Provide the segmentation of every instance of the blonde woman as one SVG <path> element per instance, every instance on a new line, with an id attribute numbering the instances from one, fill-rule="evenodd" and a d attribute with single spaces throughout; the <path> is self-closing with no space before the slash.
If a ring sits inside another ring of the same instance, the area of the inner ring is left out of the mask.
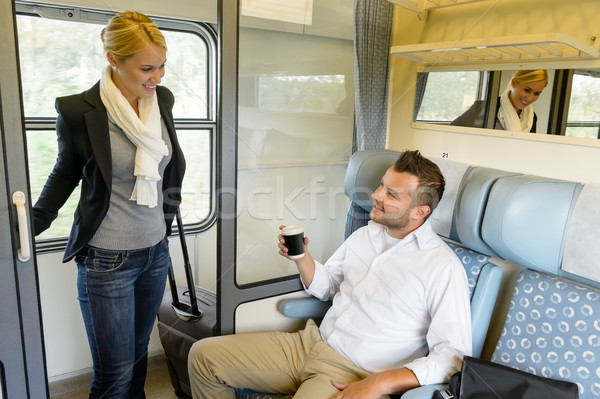
<path id="1" fill-rule="evenodd" d="M 164 74 L 167 48 L 164 36 L 148 17 L 140 13 L 127 11 L 113 16 L 101 34 L 108 65 L 102 72 L 99 82 L 85 92 L 57 99 L 56 106 L 58 113 L 56 128 L 59 146 L 57 161 L 33 210 L 36 235 L 48 228 L 75 188 L 81 183 L 80 198 L 63 261 L 75 259 L 78 269 L 78 296 L 93 360 L 93 377 L 89 398 L 143 398 L 149 336 L 163 295 L 169 264 L 168 236 L 176 210 L 181 202 L 181 185 L 186 163 L 176 135 L 172 113 L 174 98 L 169 90 L 159 85 Z"/>
<path id="2" fill-rule="evenodd" d="M 537 117 L 533 109 L 532 104 L 538 99 L 548 82 L 548 74 L 546 70 L 522 70 L 515 73 L 508 86 L 507 90 L 500 96 L 496 111 L 495 129 L 516 131 L 523 132 L 536 132 Z M 477 101 L 463 114 L 450 123 L 451 125 L 475 127 L 483 127 L 483 121 L 485 110 L 485 101 Z"/>

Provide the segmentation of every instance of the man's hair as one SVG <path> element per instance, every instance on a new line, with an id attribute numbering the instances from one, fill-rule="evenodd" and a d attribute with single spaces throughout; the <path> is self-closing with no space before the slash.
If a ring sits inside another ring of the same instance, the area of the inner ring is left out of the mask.
<path id="1" fill-rule="evenodd" d="M 412 206 L 418 206 L 425 205 L 430 207 L 431 212 L 427 217 L 434 211 L 442 197 L 445 187 L 445 180 L 441 171 L 435 163 L 422 156 L 418 150 L 414 151 L 405 151 L 397 160 L 393 165 L 394 171 L 400 173 L 405 172 L 418 177 L 418 186 L 412 196 Z"/>

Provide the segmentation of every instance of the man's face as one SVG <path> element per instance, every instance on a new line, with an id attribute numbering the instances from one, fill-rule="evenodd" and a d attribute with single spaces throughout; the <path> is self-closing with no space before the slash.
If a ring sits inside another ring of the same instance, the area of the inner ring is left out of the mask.
<path id="1" fill-rule="evenodd" d="M 382 178 L 380 186 L 372 195 L 373 203 L 373 207 L 370 213 L 370 218 L 374 221 L 388 227 L 388 233 L 393 236 L 392 231 L 402 231 L 407 229 L 415 218 L 418 207 L 412 207 L 412 200 L 411 195 L 415 192 L 418 185 L 418 177 L 405 172 L 400 173 L 395 172 L 391 166 Z"/>

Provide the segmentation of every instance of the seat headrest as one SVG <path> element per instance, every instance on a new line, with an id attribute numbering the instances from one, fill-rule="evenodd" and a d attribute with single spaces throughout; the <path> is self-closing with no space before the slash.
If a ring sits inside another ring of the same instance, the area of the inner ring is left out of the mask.
<path id="1" fill-rule="evenodd" d="M 600 184 L 585 184 L 582 189 L 577 199 L 569 225 L 566 238 L 562 266 L 562 275 L 576 281 L 600 287 L 600 275 L 599 271 L 600 247 L 600 208 L 597 203 L 600 196 Z"/>
<path id="2" fill-rule="evenodd" d="M 350 159 L 345 177 L 344 186 L 345 194 L 357 205 L 366 211 L 370 212 L 372 205 L 371 195 L 378 187 L 384 174 L 387 170 L 398 158 L 403 153 L 389 150 L 377 149 L 373 150 L 365 150 L 354 153 Z"/>
<path id="3" fill-rule="evenodd" d="M 519 175 L 499 178 L 491 188 L 482 224 L 482 238 L 493 251 L 506 260 L 540 271 L 544 271 L 557 275 L 559 274 L 567 228 L 577 196 L 582 188 L 580 183 L 556 180 L 527 175 Z"/>
<path id="4" fill-rule="evenodd" d="M 441 236 L 456 240 L 452 233 L 455 229 L 454 222 L 455 208 L 459 191 L 465 177 L 472 168 L 470 165 L 446 159 L 438 158 L 428 158 L 438 166 L 444 177 L 445 181 L 445 189 L 441 200 L 438 205 L 429 218 L 431 224 L 434 231 Z"/>
<path id="5" fill-rule="evenodd" d="M 491 188 L 498 179 L 503 177 L 512 176 L 518 174 L 505 171 L 482 167 L 475 167 L 467 173 L 461 186 L 458 195 L 455 211 L 455 224 L 457 237 L 456 239 L 468 247 L 476 251 L 489 255 L 498 256 L 485 242 L 481 236 L 481 229 L 483 218 Z"/>
<path id="6" fill-rule="evenodd" d="M 384 174 L 394 163 L 402 153 L 390 150 L 374 149 L 355 152 L 350 159 L 345 177 L 344 188 L 345 193 L 355 204 L 366 212 L 370 212 L 372 205 L 371 195 L 377 189 Z M 451 234 L 455 204 L 458 190 L 466 171 L 470 169 L 469 165 L 444 159 L 427 158 L 438 165 L 446 181 L 446 186 L 444 194 L 438 206 L 429 218 L 433 228 L 437 233 L 445 237 L 452 238 Z"/>

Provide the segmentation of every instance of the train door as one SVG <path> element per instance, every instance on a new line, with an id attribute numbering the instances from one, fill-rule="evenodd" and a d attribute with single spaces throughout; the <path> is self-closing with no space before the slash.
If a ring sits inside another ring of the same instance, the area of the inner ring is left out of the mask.
<path id="1" fill-rule="evenodd" d="M 24 137 L 14 20 L 15 14 L 12 1 L 1 1 L 0 7 L 0 51 L 4 59 L 0 65 L 0 190 L 3 194 L 0 198 L 0 318 L 0 336 L 2 340 L 0 347 L 0 398 L 42 398 L 48 396 L 47 389 L 41 317 L 34 250 L 33 252 L 28 212 L 30 204 L 24 141 Z"/>
<path id="2" fill-rule="evenodd" d="M 218 18 L 203 19 L 204 6 L 193 9 L 191 19 L 217 24 L 220 42 L 218 79 L 220 92 L 206 102 L 216 100 L 217 118 L 189 122 L 184 116 L 179 131 L 218 132 L 206 143 L 215 144 L 216 186 L 208 195 L 216 198 L 217 225 L 199 233 L 195 239 L 210 247 L 211 231 L 217 230 L 216 272 L 221 333 L 257 329 L 281 328 L 281 324 L 268 324 L 263 317 L 276 308 L 267 301 L 285 294 L 300 295 L 301 287 L 294 264 L 278 256 L 276 238 L 280 224 L 303 224 L 311 241 L 311 254 L 324 261 L 343 240 L 343 226 L 347 208 L 343 192 L 343 175 L 351 152 L 353 127 L 353 5 L 351 0 L 284 1 L 284 8 L 263 10 L 250 8 L 255 2 L 218 1 Z M 37 246 L 41 289 L 38 289 L 34 260 L 17 261 L 17 214 L 10 197 L 15 190 L 25 193 L 25 209 L 30 208 L 23 119 L 15 43 L 14 2 L 2 1 L 1 52 L 9 55 L 1 65 L 2 139 L 0 148 L 3 196 L 0 243 L 3 254 L 16 254 L 3 260 L 0 279 L 2 344 L 0 349 L 4 397 L 47 397 L 46 376 L 57 379 L 77 373 L 89 366 L 88 353 L 76 304 L 72 292 L 74 288 L 72 265 L 61 264 L 62 253 L 49 245 L 60 245 L 60 240 L 39 242 Z M 43 22 L 51 22 L 53 14 L 70 17 L 69 9 L 17 3 L 26 16 L 48 12 Z M 54 137 L 49 116 L 44 114 L 29 127 L 38 136 Z M 43 301 L 47 362 L 44 355 L 39 301 Z M 210 255 L 198 250 L 196 241 L 194 248 L 202 262 L 212 264 Z M 85 17 L 105 23 L 105 16 L 90 11 Z M 155 4 L 154 15 L 167 15 L 160 4 Z M 196 160 L 208 157 L 190 156 L 188 167 Z M 47 95 L 49 91 L 43 86 L 37 93 Z M 42 73 L 33 71 L 37 83 Z M 194 188 L 194 193 L 205 193 L 204 189 Z M 55 303 L 68 303 L 67 307 L 57 307 Z M 179 104 L 190 103 L 179 96 Z M 78 8 L 73 17 L 82 16 Z M 196 142 L 185 148 L 197 148 Z M 190 97 L 200 98 L 198 91 Z"/>
<path id="3" fill-rule="evenodd" d="M 282 327 L 283 320 L 277 321 L 276 303 L 280 296 L 302 290 L 295 265 L 278 255 L 277 236 L 281 225 L 302 224 L 310 241 L 311 255 L 324 262 L 343 241 L 347 206 L 343 191 L 343 183 L 347 162 L 352 151 L 354 88 L 353 61 L 353 2 L 348 0 L 328 1 L 242 2 L 224 0 L 221 5 L 219 38 L 221 42 L 221 133 L 219 139 L 218 231 L 218 297 L 221 333 L 262 330 Z"/>

